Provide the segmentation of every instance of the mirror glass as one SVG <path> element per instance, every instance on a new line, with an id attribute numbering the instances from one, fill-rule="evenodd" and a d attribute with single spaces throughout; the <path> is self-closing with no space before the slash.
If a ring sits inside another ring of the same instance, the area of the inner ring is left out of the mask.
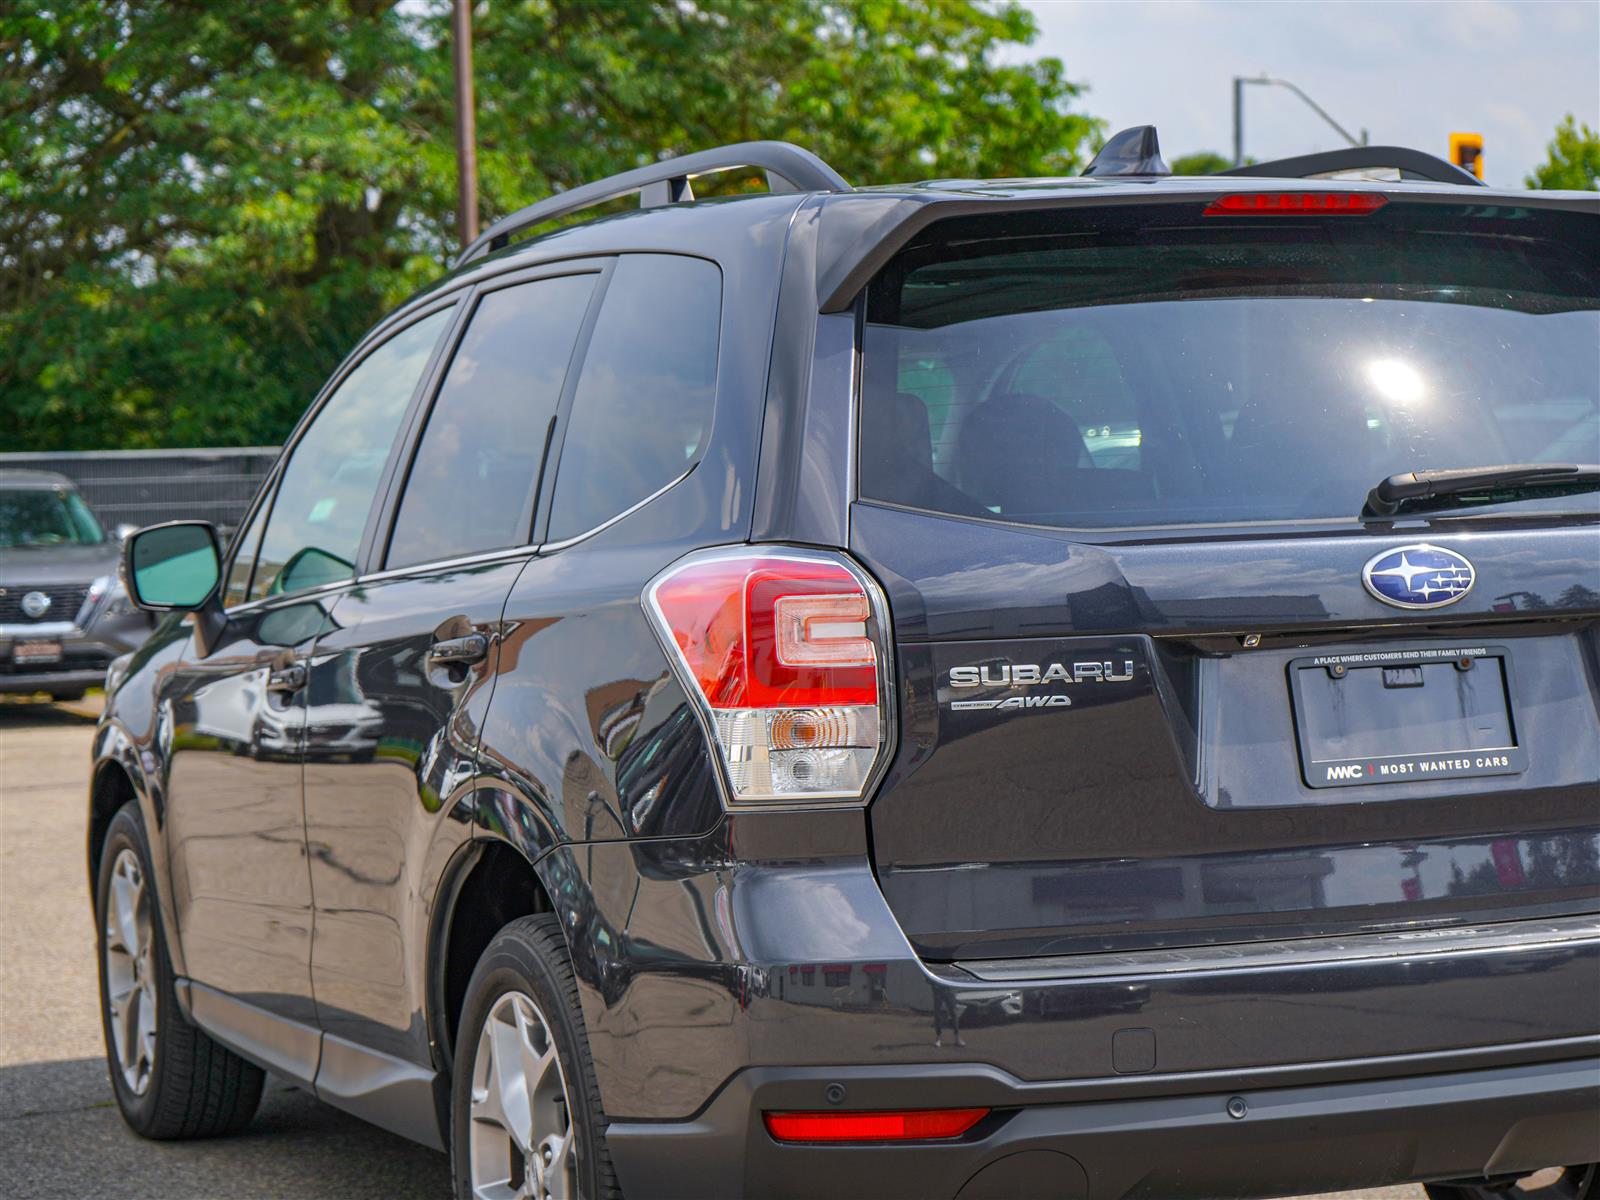
<path id="1" fill-rule="evenodd" d="M 132 534 L 127 543 L 128 572 L 136 601 L 139 605 L 168 609 L 190 609 L 199 607 L 211 594 L 219 581 L 220 563 L 214 536 L 209 526 L 203 523 L 182 523 L 151 528 Z"/>
<path id="2" fill-rule="evenodd" d="M 281 569 L 269 592 L 275 594 L 289 593 L 353 578 L 354 568 L 350 561 L 316 547 L 304 547 L 291 556 Z"/>

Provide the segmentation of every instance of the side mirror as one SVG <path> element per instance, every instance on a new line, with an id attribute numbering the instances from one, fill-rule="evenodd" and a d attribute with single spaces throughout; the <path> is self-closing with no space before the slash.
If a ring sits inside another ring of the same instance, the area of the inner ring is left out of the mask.
<path id="1" fill-rule="evenodd" d="M 115 527 L 114 536 L 117 542 L 125 542 L 133 533 L 137 532 L 139 527 L 129 523 L 120 523 Z"/>
<path id="2" fill-rule="evenodd" d="M 354 564 L 317 547 L 303 547 L 292 555 L 280 570 L 272 587 L 274 593 L 282 594 L 349 580 L 354 577 Z"/>
<path id="3" fill-rule="evenodd" d="M 128 536 L 123 544 L 123 575 L 129 596 L 137 607 L 150 611 L 197 611 L 215 596 L 221 573 L 221 554 L 216 532 L 211 523 L 195 521 L 179 521 L 144 528 Z"/>

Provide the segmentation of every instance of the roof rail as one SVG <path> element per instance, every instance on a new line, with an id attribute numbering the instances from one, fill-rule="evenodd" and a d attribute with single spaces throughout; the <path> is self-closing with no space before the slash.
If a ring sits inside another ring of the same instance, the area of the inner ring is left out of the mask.
<path id="1" fill-rule="evenodd" d="M 751 141 L 667 159 L 558 193 L 498 220 L 465 248 L 455 264 L 460 266 L 508 244 L 514 234 L 638 191 L 642 208 L 692 200 L 691 177 L 746 167 L 764 170 L 772 192 L 842 192 L 852 190 L 849 184 L 823 160 L 801 147 L 781 141 Z"/>
<path id="2" fill-rule="evenodd" d="M 1240 166 L 1215 173 L 1221 176 L 1247 176 L 1289 178 L 1307 178 L 1336 172 L 1385 168 L 1397 169 L 1403 179 L 1421 179 L 1442 183 L 1487 186 L 1475 175 L 1437 157 L 1414 149 L 1392 146 L 1358 146 Z"/>

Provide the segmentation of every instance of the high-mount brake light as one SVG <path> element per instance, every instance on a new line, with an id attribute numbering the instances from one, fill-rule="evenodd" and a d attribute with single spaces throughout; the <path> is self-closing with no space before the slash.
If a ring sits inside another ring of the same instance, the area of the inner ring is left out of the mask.
<path id="1" fill-rule="evenodd" d="M 766 1112 L 763 1119 L 769 1133 L 776 1141 L 812 1143 L 842 1142 L 946 1140 L 961 1137 L 991 1112 L 987 1107 L 952 1109 Z"/>
<path id="2" fill-rule="evenodd" d="M 842 555 L 777 548 L 750 547 L 695 554 L 671 568 L 646 588 L 645 608 L 713 736 L 734 802 L 798 802 L 862 799 L 885 748 L 889 727 L 885 606 L 876 584 Z"/>
<path id="3" fill-rule="evenodd" d="M 1203 212 L 1202 216 L 1311 215 L 1368 215 L 1387 205 L 1387 198 L 1381 194 L 1366 192 L 1296 192 L 1257 192 L 1229 194 L 1212 201 Z"/>

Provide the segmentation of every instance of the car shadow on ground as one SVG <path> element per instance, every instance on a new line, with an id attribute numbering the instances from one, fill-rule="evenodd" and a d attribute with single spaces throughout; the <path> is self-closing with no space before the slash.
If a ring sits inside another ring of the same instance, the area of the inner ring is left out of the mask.
<path id="1" fill-rule="evenodd" d="M 28 699 L 0 698 L 0 730 L 11 730 L 31 727 L 48 728 L 92 727 L 96 722 L 102 702 L 101 698 L 97 696 L 67 703 L 51 703 Z"/>
<path id="2" fill-rule="evenodd" d="M 0 1192 L 11 1197 L 74 1197 L 106 1195 L 187 1200 L 217 1197 L 364 1200 L 445 1200 L 451 1194 L 447 1157 L 361 1122 L 270 1076 L 259 1113 L 245 1132 L 231 1137 L 189 1142 L 154 1142 L 140 1139 L 125 1127 L 115 1105 L 103 1058 L 88 1058 L 0 1067 Z"/>

